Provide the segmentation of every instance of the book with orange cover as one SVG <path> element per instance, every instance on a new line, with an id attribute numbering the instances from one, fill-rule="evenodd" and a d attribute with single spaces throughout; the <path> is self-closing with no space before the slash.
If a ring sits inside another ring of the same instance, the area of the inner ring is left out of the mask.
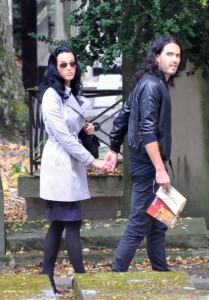
<path id="1" fill-rule="evenodd" d="M 176 225 L 177 220 L 180 216 L 186 203 L 186 198 L 179 193 L 176 189 L 171 186 L 169 192 L 167 193 L 164 191 L 162 187 L 159 188 L 154 199 L 148 209 L 147 212 L 149 214 L 160 221 L 172 228 Z"/>

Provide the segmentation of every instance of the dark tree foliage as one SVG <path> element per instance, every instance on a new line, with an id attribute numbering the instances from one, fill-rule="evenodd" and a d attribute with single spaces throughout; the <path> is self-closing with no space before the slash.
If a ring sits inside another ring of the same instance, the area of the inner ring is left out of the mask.
<path id="1" fill-rule="evenodd" d="M 96 60 L 102 63 L 104 70 L 106 70 L 114 65 L 114 60 L 122 54 L 128 59 L 135 62 L 137 66 L 141 64 L 142 58 L 150 43 L 155 37 L 164 34 L 171 34 L 176 36 L 182 41 L 186 51 L 187 57 L 194 65 L 193 72 L 201 67 L 204 77 L 209 77 L 209 60 L 208 56 L 209 42 L 209 8 L 207 0 L 179 0 L 175 1 L 159 0 L 128 0 L 88 0 L 60 0 L 60 2 L 66 2 L 68 1 L 77 2 L 77 9 L 70 13 L 68 20 L 68 24 L 79 28 L 79 34 L 75 37 L 69 36 L 67 40 L 63 41 L 56 41 L 40 35 L 38 39 L 56 45 L 66 43 L 72 45 L 77 53 L 80 53 L 80 60 L 85 68 L 88 65 L 92 66 Z"/>

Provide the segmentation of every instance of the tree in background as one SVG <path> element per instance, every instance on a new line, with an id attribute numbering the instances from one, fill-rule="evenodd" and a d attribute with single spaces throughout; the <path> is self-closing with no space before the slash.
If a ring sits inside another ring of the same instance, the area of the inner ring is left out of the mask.
<path id="1" fill-rule="evenodd" d="M 93 66 L 96 60 L 101 63 L 105 71 L 115 65 L 115 59 L 122 54 L 123 99 L 126 99 L 130 91 L 130 79 L 142 62 L 144 55 L 152 40 L 158 36 L 164 34 L 168 34 L 175 35 L 178 39 L 182 41 L 186 52 L 187 58 L 192 64 L 193 68 L 188 74 L 193 74 L 196 70 L 201 69 L 204 78 L 209 78 L 209 61 L 208 57 L 209 41 L 209 8 L 207 0 L 179 0 L 175 1 L 159 0 L 148 1 L 146 0 L 108 0 L 60 0 L 60 2 L 66 2 L 68 1 L 77 2 L 77 9 L 71 12 L 67 21 L 70 26 L 75 26 L 78 30 L 78 35 L 74 37 L 69 35 L 68 40 L 56 41 L 40 35 L 39 40 L 52 44 L 57 45 L 65 43 L 72 45 L 78 55 L 85 71 L 85 66 Z M 124 185 L 122 207 L 123 216 L 128 216 L 130 205 L 131 183 L 128 170 L 128 156 L 127 145 L 125 142 L 123 163 L 124 171 Z"/>
<path id="2" fill-rule="evenodd" d="M 67 21 L 70 26 L 74 26 L 78 28 L 78 34 L 75 38 L 70 36 L 64 41 L 55 41 L 49 38 L 42 36 L 39 37 L 40 40 L 57 45 L 64 43 L 70 44 L 80 56 L 80 60 L 84 67 L 93 65 L 95 61 L 100 61 L 105 71 L 113 66 L 115 59 L 122 54 L 127 59 L 133 62 L 138 67 L 142 62 L 143 56 L 152 40 L 158 36 L 164 34 L 172 34 L 178 37 L 183 43 L 187 53 L 187 57 L 193 64 L 194 68 L 191 72 L 201 68 L 204 77 L 209 76 L 209 62 L 208 58 L 209 40 L 209 20 L 208 16 L 209 12 L 208 0 L 179 0 L 175 1 L 159 0 L 150 1 L 144 0 L 132 0 L 128 1 L 124 0 L 60 0 L 60 2 L 77 2 L 77 9 L 71 12 Z"/>
<path id="3" fill-rule="evenodd" d="M 26 135 L 26 124 L 27 108 L 24 102 L 24 91 L 21 79 L 20 71 L 15 61 L 15 56 L 13 47 L 12 42 L 12 30 L 11 25 L 9 20 L 9 16 L 8 1 L 0 1 L 0 138 L 4 138 L 11 141 L 15 141 L 19 140 L 21 143 Z"/>

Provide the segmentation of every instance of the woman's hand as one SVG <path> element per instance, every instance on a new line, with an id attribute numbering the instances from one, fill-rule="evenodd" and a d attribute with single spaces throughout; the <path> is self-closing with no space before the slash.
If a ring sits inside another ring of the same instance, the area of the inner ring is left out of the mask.
<path id="1" fill-rule="evenodd" d="M 90 164 L 101 171 L 105 173 L 109 172 L 111 168 L 111 164 L 107 161 L 100 159 L 94 159 L 92 163 Z"/>
<path id="2" fill-rule="evenodd" d="M 93 135 L 95 131 L 95 128 L 93 123 L 90 123 L 86 122 L 83 128 L 86 134 L 89 135 Z"/>

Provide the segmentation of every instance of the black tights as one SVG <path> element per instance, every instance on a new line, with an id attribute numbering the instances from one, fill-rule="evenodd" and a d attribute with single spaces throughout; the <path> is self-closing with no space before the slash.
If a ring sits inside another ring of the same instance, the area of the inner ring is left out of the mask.
<path id="1" fill-rule="evenodd" d="M 60 247 L 62 236 L 64 229 L 66 230 L 65 240 L 68 254 L 70 262 L 74 269 L 75 273 L 85 273 L 85 269 L 83 263 L 81 246 L 80 235 L 80 230 L 82 221 L 52 221 L 49 229 L 46 235 L 45 243 L 44 258 L 43 269 L 42 274 L 48 274 L 51 279 L 54 275 L 55 264 Z"/>

